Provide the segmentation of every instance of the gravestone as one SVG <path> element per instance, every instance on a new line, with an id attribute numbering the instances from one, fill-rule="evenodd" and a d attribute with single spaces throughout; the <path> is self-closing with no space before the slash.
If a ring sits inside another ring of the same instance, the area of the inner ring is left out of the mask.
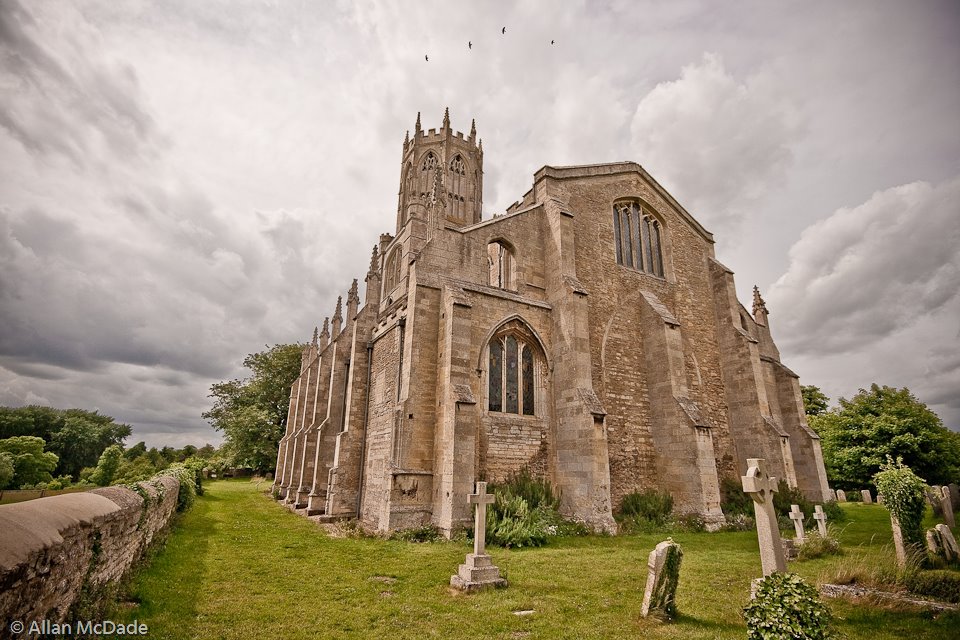
<path id="1" fill-rule="evenodd" d="M 485 538 L 486 506 L 495 502 L 495 495 L 486 493 L 486 482 L 476 482 L 476 493 L 468 496 L 469 502 L 475 505 L 474 552 L 466 555 L 466 559 L 464 564 L 459 565 L 458 573 L 450 577 L 450 585 L 458 589 L 470 592 L 491 587 L 507 587 L 507 581 L 501 577 L 497 566 L 493 565 L 491 557 L 485 553 Z"/>
<path id="2" fill-rule="evenodd" d="M 836 498 L 838 502 L 847 502 L 847 500 L 846 495 L 844 490 L 839 490 L 839 488 L 836 492 Z"/>
<path id="3" fill-rule="evenodd" d="M 827 517 L 821 505 L 815 505 L 815 512 L 813 516 L 817 523 L 818 529 L 820 536 L 826 538 L 827 536 L 827 528 L 826 523 Z"/>
<path id="4" fill-rule="evenodd" d="M 876 499 L 877 504 L 884 504 L 884 502 L 883 495 L 878 493 L 877 496 L 877 501 Z"/>
<path id="5" fill-rule="evenodd" d="M 958 555 L 945 537 L 942 531 L 935 528 L 926 531 L 926 543 L 928 551 L 932 554 L 946 562 L 951 562 L 958 559 Z M 948 534 L 950 529 L 947 529 Z"/>
<path id="6" fill-rule="evenodd" d="M 741 477 L 743 489 L 753 500 L 763 574 L 767 576 L 775 572 L 785 572 L 787 567 L 773 503 L 773 495 L 777 490 L 777 479 L 766 475 L 763 469 L 763 459 L 748 459 L 747 475 Z"/>
<path id="7" fill-rule="evenodd" d="M 956 513 L 956 510 L 960 510 L 960 485 L 954 483 L 950 483 L 948 487 L 951 497 L 951 501 Z"/>
<path id="8" fill-rule="evenodd" d="M 949 556 L 955 560 L 960 560 L 960 548 L 949 527 L 943 524 L 938 524 L 933 528 L 938 532 L 941 543 Z"/>
<path id="9" fill-rule="evenodd" d="M 943 517 L 947 525 L 951 527 L 956 527 L 956 521 L 952 503 L 951 494 L 949 488 L 945 486 L 941 488 L 941 495 L 940 500 L 943 513 Z"/>
<path id="10" fill-rule="evenodd" d="M 870 492 L 867 488 L 861 491 L 862 501 L 864 504 L 872 504 L 873 500 Z"/>
<path id="11" fill-rule="evenodd" d="M 795 540 L 801 542 L 805 539 L 804 522 L 805 515 L 801 511 L 799 505 L 793 504 L 790 511 L 789 518 L 794 522 L 795 532 Z"/>
<path id="12" fill-rule="evenodd" d="M 899 567 L 905 567 L 908 561 L 908 555 L 899 521 L 895 514 L 891 511 L 890 513 L 891 525 L 896 557 L 896 562 Z"/>
<path id="13" fill-rule="evenodd" d="M 669 539 L 658 544 L 648 557 L 648 573 L 641 613 L 643 617 L 651 616 L 664 620 L 671 620 L 675 617 L 677 612 L 675 599 L 679 578 L 679 572 L 683 554 L 679 545 Z"/>

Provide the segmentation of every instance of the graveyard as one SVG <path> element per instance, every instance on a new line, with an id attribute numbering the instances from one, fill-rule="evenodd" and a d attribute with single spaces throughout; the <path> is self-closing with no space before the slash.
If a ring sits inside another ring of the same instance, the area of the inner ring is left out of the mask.
<path id="1" fill-rule="evenodd" d="M 663 532 L 614 536 L 595 535 L 552 538 L 548 547 L 512 549 L 487 546 L 486 551 L 509 586 L 467 593 L 451 587 L 451 576 L 477 549 L 477 541 L 463 537 L 448 541 L 418 543 L 361 536 L 348 526 L 320 528 L 315 522 L 296 516 L 264 494 L 264 483 L 237 480 L 210 482 L 205 495 L 176 524 L 166 544 L 128 584 L 129 595 L 112 618 L 148 623 L 152 637 L 187 638 L 281 637 L 286 638 L 418 638 L 445 637 L 522 638 L 744 638 L 747 631 L 741 609 L 750 601 L 751 581 L 764 575 L 757 530 L 709 533 Z M 889 514 L 884 505 L 850 501 L 841 505 L 847 520 L 837 525 L 825 523 L 841 544 L 842 554 L 787 563 L 787 570 L 799 574 L 810 585 L 848 583 L 866 587 L 896 573 L 896 560 Z M 936 611 L 902 602 L 825 597 L 837 631 L 849 638 L 948 638 L 960 627 L 958 611 Z M 683 549 L 673 622 L 642 616 L 649 552 L 669 537 Z M 923 524 L 925 530 L 944 522 L 928 508 Z"/>

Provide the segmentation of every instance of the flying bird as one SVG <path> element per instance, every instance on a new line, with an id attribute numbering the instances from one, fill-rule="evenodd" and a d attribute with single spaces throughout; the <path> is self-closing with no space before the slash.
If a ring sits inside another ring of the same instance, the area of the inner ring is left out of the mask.
<path id="1" fill-rule="evenodd" d="M 468 41 L 468 48 L 472 50 L 472 42 L 470 41 Z"/>
<path id="2" fill-rule="evenodd" d="M 505 25 L 502 29 L 502 34 L 505 34 L 506 30 L 506 29 Z"/>
<path id="3" fill-rule="evenodd" d="M 429 61 L 429 59 L 428 55 L 425 55 L 425 61 Z"/>
<path id="4" fill-rule="evenodd" d="M 554 45 L 554 40 L 551 40 L 551 43 L 549 44 Z"/>

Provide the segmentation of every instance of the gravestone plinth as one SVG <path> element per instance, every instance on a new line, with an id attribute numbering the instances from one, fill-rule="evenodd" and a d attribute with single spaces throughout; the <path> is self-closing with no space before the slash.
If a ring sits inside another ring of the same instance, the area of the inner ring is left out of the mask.
<path id="1" fill-rule="evenodd" d="M 747 459 L 748 468 L 747 475 L 741 477 L 743 490 L 753 499 L 763 575 L 767 576 L 775 572 L 786 572 L 787 566 L 772 497 L 777 490 L 777 479 L 767 475 L 763 469 L 763 459 Z"/>
<path id="2" fill-rule="evenodd" d="M 643 617 L 651 616 L 664 620 L 672 620 L 677 614 L 675 597 L 679 579 L 679 572 L 683 554 L 679 545 L 669 539 L 658 544 L 648 557 L 648 573 L 641 613 Z"/>
<path id="3" fill-rule="evenodd" d="M 815 505 L 815 512 L 813 517 L 817 523 L 818 529 L 820 536 L 826 538 L 827 536 L 827 528 L 826 523 L 827 517 L 821 505 Z"/>
<path id="4" fill-rule="evenodd" d="M 491 557 L 485 553 L 485 534 L 486 506 L 495 502 L 495 495 L 485 493 L 487 482 L 476 482 L 476 493 L 468 496 L 469 502 L 475 505 L 474 552 L 466 555 L 465 563 L 459 565 L 458 573 L 450 577 L 450 586 L 468 592 L 489 588 L 507 587 L 507 581 L 500 576 L 499 568 L 493 564 Z"/>

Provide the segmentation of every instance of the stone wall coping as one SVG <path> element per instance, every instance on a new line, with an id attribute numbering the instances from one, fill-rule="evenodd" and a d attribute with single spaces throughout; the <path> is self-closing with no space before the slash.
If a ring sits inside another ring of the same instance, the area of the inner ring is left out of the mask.
<path id="1" fill-rule="evenodd" d="M 31 555 L 43 549 L 63 542 L 62 532 L 76 525 L 87 524 L 120 510 L 121 506 L 108 497 L 94 492 L 85 492 L 57 495 L 14 504 L 0 506 L 0 530 L 3 534 L 0 538 L 0 573 L 6 573 L 27 561 Z M 135 496 L 140 501 L 136 493 L 128 489 L 119 489 Z"/>

